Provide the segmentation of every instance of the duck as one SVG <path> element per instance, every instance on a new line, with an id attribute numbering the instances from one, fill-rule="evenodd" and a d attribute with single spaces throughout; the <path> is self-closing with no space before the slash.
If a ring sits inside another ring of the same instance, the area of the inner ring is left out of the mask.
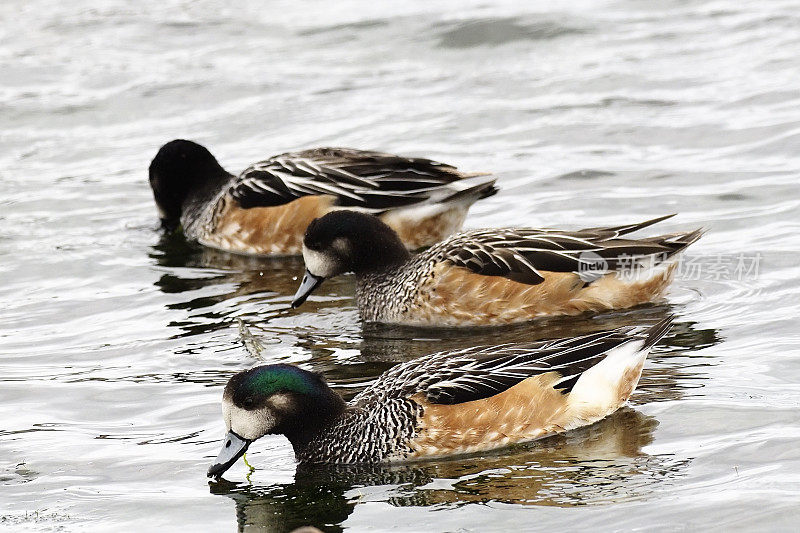
<path id="1" fill-rule="evenodd" d="M 574 315 L 586 312 L 629 308 L 658 300 L 673 278 L 677 255 L 702 236 L 702 229 L 639 239 L 627 238 L 628 234 L 655 224 L 674 215 L 669 215 L 634 224 L 569 231 L 554 229 L 508 228 L 482 229 L 460 232 L 416 254 L 409 253 L 393 230 L 377 218 L 368 214 L 349 211 L 336 211 L 312 221 L 305 232 L 302 250 L 306 271 L 290 306 L 298 308 L 325 279 L 351 271 L 356 277 L 356 301 L 361 319 L 366 322 L 429 327 L 494 326 L 528 321 L 543 316 Z"/>
<path id="2" fill-rule="evenodd" d="M 495 180 L 485 178 L 486 173 L 465 173 L 450 165 L 423 158 L 411 158 L 386 153 L 346 148 L 322 147 L 280 154 L 253 164 L 236 177 L 225 170 L 207 148 L 193 141 L 178 139 L 163 144 L 149 166 L 149 179 L 162 226 L 171 233 L 180 227 L 187 238 L 205 246 L 235 253 L 254 255 L 299 255 L 304 231 L 311 220 L 334 210 L 345 208 L 359 210 L 377 216 L 396 231 L 406 247 L 413 250 L 439 242 L 460 228 L 472 203 L 496 193 Z"/>
<path id="3" fill-rule="evenodd" d="M 331 388 L 322 375 L 290 364 L 259 365 L 231 376 L 224 389 L 221 408 L 227 432 L 220 453 L 207 472 L 209 477 L 221 477 L 257 439 L 270 434 L 284 435 L 289 441 L 299 464 L 368 464 L 405 462 L 484 452 L 535 440 L 595 423 L 623 406 L 637 387 L 648 352 L 671 329 L 672 315 L 651 326 L 627 326 L 581 336 L 554 340 L 471 347 L 428 355 L 391 367 L 347 403 Z"/>

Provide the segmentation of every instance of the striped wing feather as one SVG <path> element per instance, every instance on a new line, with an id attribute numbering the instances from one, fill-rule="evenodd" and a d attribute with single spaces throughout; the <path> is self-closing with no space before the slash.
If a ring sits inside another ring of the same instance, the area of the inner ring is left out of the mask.
<path id="1" fill-rule="evenodd" d="M 377 210 L 381 210 L 415 204 L 430 199 L 432 192 L 466 176 L 452 166 L 427 159 L 405 157 L 373 151 L 365 151 L 343 148 L 318 148 L 309 150 L 282 154 L 255 164 L 243 171 L 229 192 L 244 208 L 278 206 L 308 195 L 333 195 L 337 205 Z"/>
<path id="2" fill-rule="evenodd" d="M 703 231 L 658 236 L 638 240 L 622 238 L 627 234 L 654 224 L 675 215 L 669 215 L 640 223 L 623 226 L 591 228 L 570 232 L 547 229 L 502 229 L 474 230 L 458 234 L 431 249 L 430 253 L 438 258 L 486 276 L 502 276 L 518 282 L 535 285 L 545 280 L 542 272 L 570 272 L 593 271 L 599 274 L 612 272 L 630 264 L 631 258 L 653 257 L 660 261 L 673 255 L 698 239 Z M 595 261 L 598 256 L 605 261 L 605 270 L 597 272 Z"/>
<path id="3" fill-rule="evenodd" d="M 628 342 L 643 341 L 645 347 L 651 346 L 666 334 L 672 321 L 670 317 L 650 327 L 625 327 L 573 338 L 531 343 L 476 347 L 434 354 L 398 365 L 380 376 L 372 385 L 353 399 L 354 405 L 393 398 L 410 397 L 418 393 L 424 394 L 427 401 L 437 404 L 456 404 L 494 396 L 533 376 L 554 371 L 562 375 L 555 387 L 565 393 L 570 391 L 581 374 L 602 360 L 610 350 Z"/>

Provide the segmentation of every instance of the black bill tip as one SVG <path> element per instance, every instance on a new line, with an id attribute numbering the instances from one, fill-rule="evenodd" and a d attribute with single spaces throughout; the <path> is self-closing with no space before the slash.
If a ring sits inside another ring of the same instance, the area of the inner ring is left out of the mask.
<path id="1" fill-rule="evenodd" d="M 215 461 L 208 469 L 207 476 L 219 478 L 225 472 L 245 453 L 251 441 L 241 437 L 232 431 L 229 431 L 226 436 L 221 450 Z"/>

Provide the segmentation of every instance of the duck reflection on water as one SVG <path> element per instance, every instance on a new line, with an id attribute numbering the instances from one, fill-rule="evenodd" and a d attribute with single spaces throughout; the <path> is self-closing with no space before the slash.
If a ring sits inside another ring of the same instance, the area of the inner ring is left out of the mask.
<path id="1" fill-rule="evenodd" d="M 291 484 L 265 484 L 268 473 L 254 472 L 251 483 L 234 483 L 223 479 L 209 482 L 211 493 L 230 497 L 235 503 L 235 514 L 239 531 L 287 531 L 310 524 L 328 531 L 343 531 L 346 521 L 357 505 L 380 502 L 399 507 L 459 506 L 494 502 L 535 506 L 577 506 L 617 502 L 640 498 L 656 491 L 660 485 L 681 476 L 690 462 L 670 455 L 649 455 L 643 450 L 651 441 L 658 421 L 631 408 L 623 408 L 607 418 L 591 426 L 517 447 L 509 451 L 403 465 L 299 466 Z"/>

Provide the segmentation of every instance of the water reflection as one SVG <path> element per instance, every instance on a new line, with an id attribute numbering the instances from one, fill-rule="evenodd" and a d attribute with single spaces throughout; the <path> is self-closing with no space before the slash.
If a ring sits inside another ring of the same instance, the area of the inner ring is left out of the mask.
<path id="1" fill-rule="evenodd" d="M 303 261 L 300 257 L 264 258 L 238 255 L 189 244 L 179 235 L 163 235 L 150 254 L 156 265 L 168 269 L 155 284 L 165 293 L 186 295 L 178 301 L 168 304 L 168 308 L 185 310 L 187 317 L 169 324 L 182 330 L 179 336 L 195 336 L 227 328 L 236 336 L 235 318 L 243 318 L 255 336 L 267 344 L 275 344 L 276 338 L 310 355 L 312 368 L 324 373 L 345 397 L 350 397 L 376 377 L 396 364 L 438 351 L 460 349 L 471 346 L 533 341 L 586 334 L 627 325 L 654 323 L 672 314 L 680 313 L 680 307 L 667 304 L 641 306 L 634 309 L 574 317 L 554 317 L 506 327 L 441 329 L 361 324 L 352 300 L 353 278 L 345 276 L 326 281 L 315 298 L 298 310 L 289 310 L 289 304 L 303 270 Z M 671 331 L 653 351 L 634 400 L 644 402 L 680 399 L 686 390 L 701 387 L 706 373 L 701 367 L 716 363 L 713 357 L 694 355 L 687 361 L 688 353 L 722 342 L 719 332 L 679 318 Z M 276 346 L 270 356 L 279 358 L 282 349 Z"/>
<path id="2" fill-rule="evenodd" d="M 328 311 L 355 313 L 353 280 L 351 275 L 328 280 L 300 310 L 289 311 L 289 304 L 304 270 L 302 257 L 266 258 L 233 254 L 187 243 L 182 236 L 165 234 L 152 249 L 150 256 L 158 266 L 169 268 L 155 284 L 164 293 L 202 292 L 203 294 L 169 305 L 170 308 L 206 312 L 217 304 L 249 296 L 248 302 L 258 303 L 262 310 L 254 319 L 261 322 L 267 322 L 279 316 L 294 316 L 302 323 L 304 318 L 315 317 Z M 528 341 L 579 335 L 626 325 L 654 323 L 676 312 L 675 306 L 667 304 L 641 306 L 633 309 L 570 317 L 544 318 L 528 323 L 502 327 L 441 329 L 372 324 L 357 325 L 353 336 L 336 342 L 336 335 L 328 335 L 318 327 L 315 336 L 299 337 L 299 343 L 313 349 L 359 348 L 362 359 L 368 361 L 399 362 L 438 350 L 455 349 L 469 345 Z M 675 339 L 674 347 L 695 348 L 716 344 L 720 339 L 715 331 L 695 332 L 689 324 L 682 341 L 674 331 L 670 337 Z M 231 311 L 214 315 L 218 318 L 232 316 Z M 211 287 L 214 291 L 202 291 Z"/>
<path id="3" fill-rule="evenodd" d="M 446 506 L 493 502 L 526 505 L 573 506 L 609 503 L 638 498 L 651 493 L 661 484 L 670 482 L 685 471 L 687 463 L 669 456 L 653 456 L 643 453 L 642 448 L 652 442 L 657 421 L 631 408 L 625 408 L 593 426 L 493 454 L 400 466 L 324 466 L 298 467 L 293 484 L 255 485 L 222 481 L 211 483 L 211 492 L 232 498 L 236 503 L 236 516 L 239 530 L 282 531 L 309 524 L 339 532 L 357 503 L 384 502 L 396 506 Z"/>
<path id="4" fill-rule="evenodd" d="M 165 293 L 179 293 L 198 290 L 209 286 L 222 285 L 232 285 L 234 290 L 227 290 L 214 296 L 212 303 L 220 302 L 237 296 L 259 293 L 293 294 L 297 284 L 297 276 L 302 276 L 303 262 L 301 257 L 282 257 L 278 258 L 238 255 L 203 247 L 189 243 L 179 235 L 164 234 L 149 256 L 158 266 L 168 267 L 171 271 L 163 275 L 155 284 Z M 206 305 L 187 302 L 183 307 L 189 309 L 197 309 Z"/>
<path id="5" fill-rule="evenodd" d="M 681 399 L 691 390 L 702 388 L 709 374 L 706 368 L 718 364 L 717 356 L 697 352 L 705 348 L 719 344 L 724 340 L 716 328 L 699 328 L 697 323 L 692 321 L 676 321 L 668 335 L 659 342 L 648 357 L 648 363 L 645 367 L 633 398 L 632 403 L 647 403 Z"/>
<path id="6" fill-rule="evenodd" d="M 327 357 L 315 357 L 312 363 L 315 369 L 324 372 L 330 381 L 348 386 L 348 392 L 354 393 L 397 363 L 410 360 L 436 351 L 460 349 L 471 346 L 533 341 L 586 334 L 627 325 L 644 325 L 654 323 L 675 312 L 670 306 L 652 306 L 637 309 L 594 316 L 553 318 L 507 328 L 444 330 L 425 330 L 380 326 L 366 326 L 356 361 L 344 365 Z M 716 357 L 689 353 L 723 342 L 718 330 L 711 328 L 699 328 L 696 322 L 677 320 L 668 335 L 663 338 L 650 354 L 637 391 L 636 402 L 646 402 L 670 400 L 681 398 L 685 390 L 700 387 L 707 374 L 702 367 L 716 364 Z M 321 347 L 308 345 L 309 352 L 319 352 Z"/>
<path id="7" fill-rule="evenodd" d="M 352 278 L 344 277 L 327 280 L 319 292 L 320 298 L 307 302 L 301 312 L 290 310 L 289 305 L 304 270 L 302 257 L 261 257 L 240 255 L 207 248 L 187 242 L 181 235 L 163 234 L 149 255 L 156 265 L 167 269 L 154 284 L 165 294 L 186 294 L 186 298 L 167 305 L 168 309 L 182 309 L 188 313 L 186 320 L 174 321 L 167 325 L 183 330 L 181 336 L 198 335 L 215 331 L 229 326 L 235 316 L 248 316 L 262 326 L 275 319 L 291 317 L 299 313 L 314 314 L 325 309 L 341 309 L 341 300 L 353 296 Z"/>
<path id="8" fill-rule="evenodd" d="M 287 532 L 306 525 L 314 525 L 327 531 L 334 532 L 344 531 L 341 525 L 353 510 L 355 503 L 346 497 L 347 486 L 336 482 L 326 483 L 305 482 L 302 478 L 298 478 L 295 483 L 285 485 L 255 486 L 221 480 L 210 483 L 211 493 L 227 496 L 234 500 L 237 531 Z"/>
<path id="9" fill-rule="evenodd" d="M 450 329 L 418 328 L 372 324 L 365 325 L 363 329 L 363 340 L 360 347 L 362 359 L 373 361 L 394 360 L 401 353 L 404 361 L 436 351 L 462 348 L 466 346 L 525 342 L 583 335 L 624 326 L 653 324 L 675 313 L 671 305 L 648 305 L 631 309 L 598 314 L 587 314 L 576 316 L 542 318 L 526 323 L 509 326 L 477 328 L 454 328 Z M 409 339 L 414 341 L 413 347 L 409 345 Z"/>

